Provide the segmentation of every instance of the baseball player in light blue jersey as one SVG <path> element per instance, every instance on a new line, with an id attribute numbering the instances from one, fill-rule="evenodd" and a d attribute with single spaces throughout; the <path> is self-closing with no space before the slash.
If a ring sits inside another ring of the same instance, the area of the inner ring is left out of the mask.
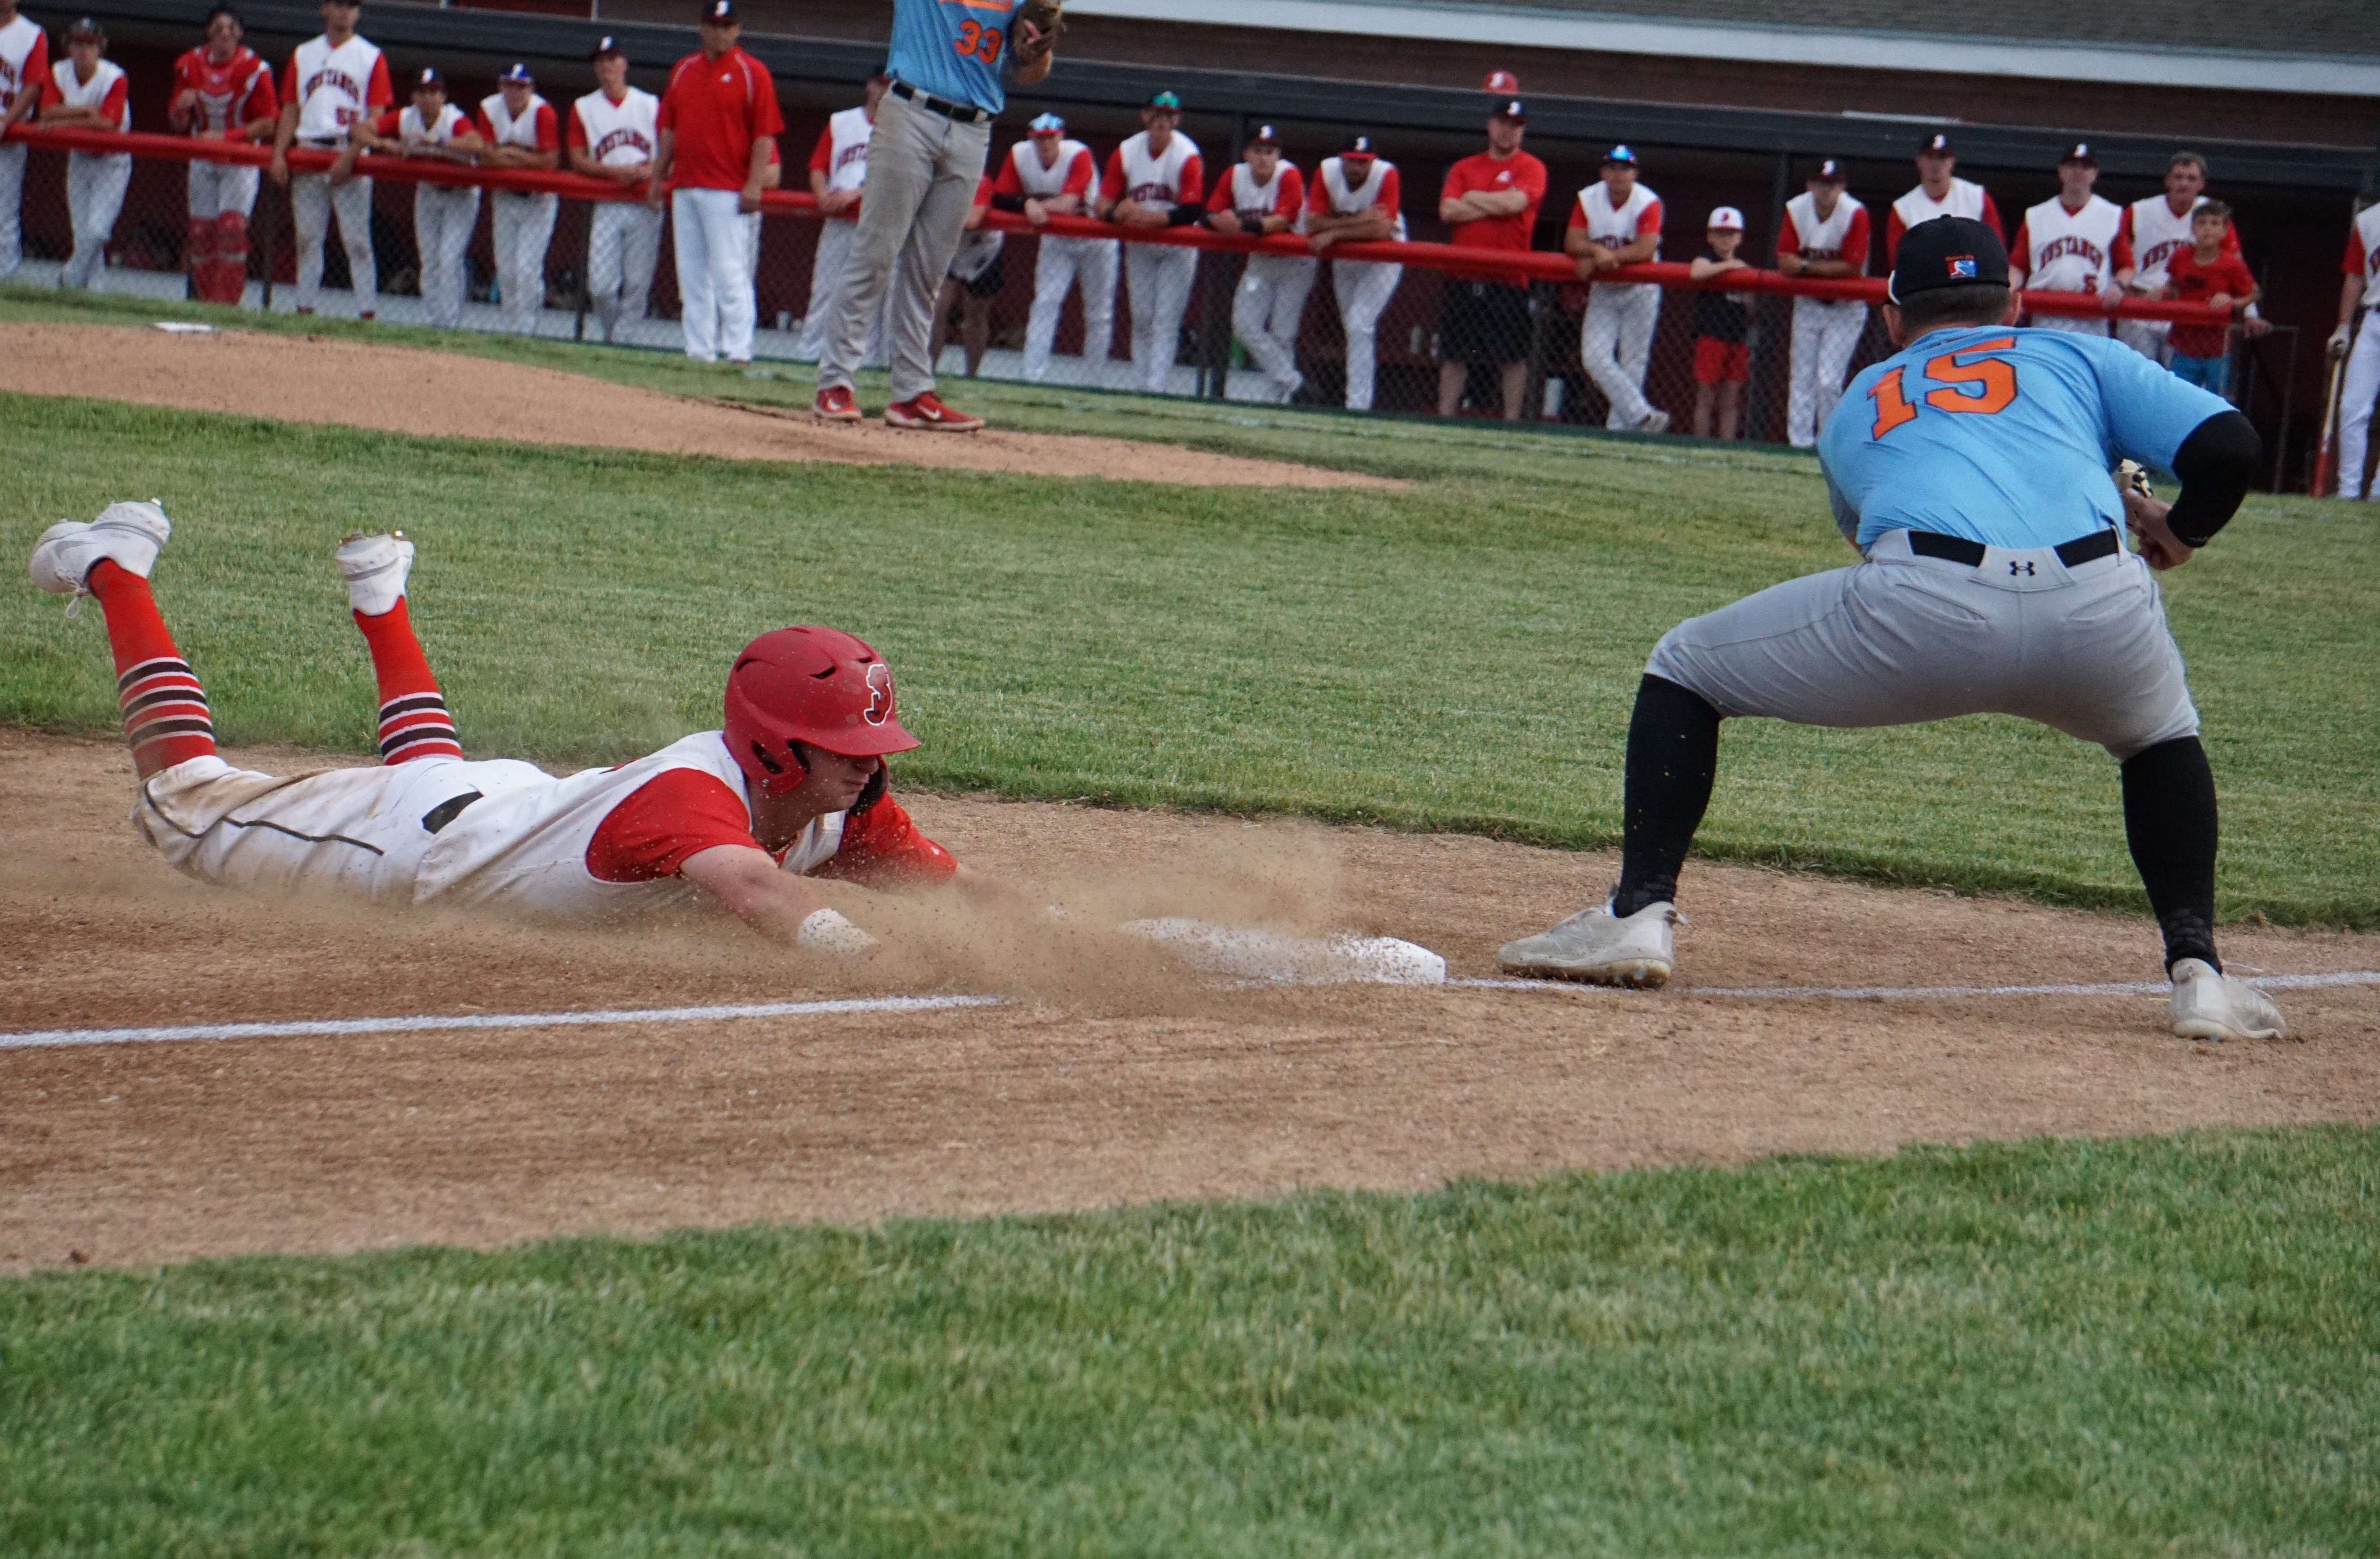
<path id="1" fill-rule="evenodd" d="M 860 420 L 853 382 L 880 308 L 890 352 L 892 391 L 884 420 L 896 428 L 964 432 L 980 429 L 983 420 L 948 408 L 936 396 L 930 349 L 933 306 L 958 244 L 988 157 L 990 125 L 1004 105 L 1004 77 L 1026 86 L 1044 79 L 1052 64 L 1054 39 L 1018 14 L 1026 0 L 895 0 L 887 95 L 879 106 L 871 135 L 860 214 L 820 357 L 814 413 L 828 421 Z"/>
<path id="2" fill-rule="evenodd" d="M 1721 719 L 1760 715 L 1840 728 L 1914 723 L 1988 712 L 2022 716 L 2102 746 L 2119 762 L 2127 838 L 2164 936 L 2175 1034 L 2195 1039 L 2279 1038 L 2285 1021 L 2261 991 L 2222 973 L 2213 936 L 2217 799 L 2182 668 L 2151 572 L 2185 564 L 2237 511 L 2259 456 L 2258 435 L 2241 414 L 2113 340 L 2010 327 L 2018 310 L 2000 238 L 1984 223 L 1943 217 L 1911 228 L 1899 248 L 1884 317 L 1898 353 L 1856 376 L 1822 432 L 1818 448 L 1836 519 L 1864 562 L 1783 583 L 1673 628 L 1655 648 L 1637 692 L 1625 763 L 1623 871 L 1610 900 L 1501 949 L 1502 966 L 1516 973 L 1649 987 L 1671 973 L 1677 876 L 1712 791 Z M 2175 474 L 2182 486 L 2171 506 L 2110 479 L 2119 457 Z"/>

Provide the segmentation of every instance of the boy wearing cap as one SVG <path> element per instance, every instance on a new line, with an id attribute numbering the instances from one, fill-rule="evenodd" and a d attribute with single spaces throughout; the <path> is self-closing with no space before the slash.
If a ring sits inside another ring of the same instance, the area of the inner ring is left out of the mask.
<path id="1" fill-rule="evenodd" d="M 1487 121 L 1488 150 L 1451 164 L 1442 186 L 1438 214 L 1451 227 L 1447 242 L 1453 247 L 1523 253 L 1530 248 L 1537 213 L 1548 186 L 1544 164 L 1522 149 L 1526 121 L 1524 104 L 1515 97 L 1501 102 Z M 1503 419 L 1519 420 L 1534 324 L 1527 287 L 1505 281 L 1449 276 L 1443 287 L 1439 334 L 1439 410 L 1443 417 L 1456 414 L 1474 365 L 1495 365 L 1499 374 Z"/>
<path id="2" fill-rule="evenodd" d="M 808 182 L 822 219 L 819 226 L 808 303 L 795 355 L 816 362 L 821 355 L 834 293 L 848 262 L 862 201 L 869 144 L 879 107 L 890 85 L 890 77 L 880 72 L 865 83 L 863 104 L 832 114 L 815 144 L 808 169 Z M 862 362 L 880 366 L 884 361 L 883 316 L 880 310 L 871 324 Z"/>
<path id="3" fill-rule="evenodd" d="M 748 267 L 750 239 L 741 217 L 759 211 L 768 168 L 783 127 L 772 77 L 765 66 L 737 46 L 741 27 L 733 0 L 705 0 L 697 28 L 701 48 L 675 64 L 656 116 L 656 149 L 648 202 L 658 210 L 666 191 L 671 212 L 686 356 L 698 361 L 749 362 L 757 310 Z"/>
<path id="4" fill-rule="evenodd" d="M 379 48 L 355 31 L 361 9 L 358 0 L 324 0 L 321 9 L 325 31 L 293 51 L 283 79 L 281 116 L 267 175 L 288 192 L 298 255 L 296 311 L 311 315 L 319 306 L 324 247 L 334 216 L 346 257 L 358 318 L 372 319 L 376 311 L 376 270 L 370 227 L 372 180 L 368 177 L 334 179 L 329 172 L 293 175 L 286 158 L 292 144 L 337 152 L 346 149 L 353 125 L 393 107 L 394 95 L 386 61 Z"/>
<path id="5" fill-rule="evenodd" d="M 1951 215 L 1983 223 L 1998 237 L 2005 231 L 1992 197 L 1979 185 L 1955 177 L 1956 154 L 1949 135 L 1936 132 L 1924 142 L 1915 159 L 1921 182 L 1895 201 L 1888 213 L 1887 226 L 1887 262 L 1893 264 L 1900 238 L 1909 229 L 1924 222 Z"/>
<path id="6" fill-rule="evenodd" d="M 1697 387 L 1692 428 L 1695 437 L 1713 437 L 1716 410 L 1716 438 L 1730 441 L 1738 435 L 1742 390 L 1749 376 L 1748 335 L 1750 324 L 1749 294 L 1707 290 L 1696 292 L 1696 333 L 1694 372 Z M 1706 249 L 1690 263 L 1690 275 L 1697 282 L 1751 267 L 1736 254 L 1744 238 L 1744 220 L 1737 208 L 1723 206 L 1714 209 L 1706 222 Z"/>
<path id="7" fill-rule="evenodd" d="M 861 212 L 819 367 L 815 415 L 829 420 L 858 420 L 852 377 L 864 359 L 868 334 L 880 311 L 890 348 L 892 396 L 884 419 L 893 428 L 960 432 L 980 429 L 982 419 L 954 412 L 935 395 L 930 347 L 933 305 L 954 253 L 988 158 L 990 124 L 1005 105 L 1005 75 L 1026 86 L 1049 74 L 1054 40 L 1017 15 L 1019 0 L 894 0 L 888 95 L 880 104 L 870 147 Z"/>
<path id="8" fill-rule="evenodd" d="M 1304 381 L 1296 367 L 1297 338 L 1305 303 L 1316 277 L 1316 262 L 1299 258 L 1257 253 L 1248 257 L 1233 299 L 1232 327 L 1264 376 L 1269 398 L 1281 402 L 1291 400 Z M 1216 181 L 1208 200 L 1208 225 L 1219 232 L 1257 237 L 1305 231 L 1303 175 L 1283 157 L 1274 126 L 1259 126 L 1245 148 L 1244 159 Z"/>
<path id="9" fill-rule="evenodd" d="M 41 27 L 18 14 L 16 0 L 0 0 L 0 136 L 12 125 L 30 119 L 39 108 L 49 76 L 48 36 Z M 0 281 L 13 274 L 21 262 L 21 194 L 28 148 L 20 143 L 0 142 Z"/>
<path id="10" fill-rule="evenodd" d="M 1662 293 L 1656 284 L 1597 280 L 1601 273 L 1658 259 L 1662 208 L 1659 198 L 1638 182 L 1637 158 L 1631 148 L 1620 144 L 1606 153 L 1599 180 L 1580 191 L 1571 214 L 1563 246 L 1592 289 L 1582 323 L 1581 356 L 1586 373 L 1608 398 L 1607 429 L 1662 433 L 1670 427 L 1670 413 L 1654 408 L 1642 392 Z"/>
<path id="11" fill-rule="evenodd" d="M 2173 1034 L 2199 1040 L 2277 1039 L 2287 1031 L 2281 1013 L 2255 988 L 2223 974 L 2214 933 L 2217 798 L 2181 662 L 2150 571 L 2183 566 L 2235 513 L 2254 473 L 2260 441 L 2244 416 L 2109 339 L 2010 327 L 2020 309 L 1998 233 L 1981 222 L 1953 217 L 1921 223 L 1902 236 L 1883 314 L 1897 353 L 1859 374 L 1820 436 L 1820 460 L 1838 525 L 1865 561 L 1779 584 L 1674 627 L 1654 650 L 1640 683 L 1626 745 L 1621 874 L 1609 902 L 1503 947 L 1499 961 L 1514 973 L 1658 986 L 1674 970 L 1679 873 L 1712 793 L 1723 719 L 1766 717 L 1838 728 L 1913 724 L 1991 712 L 2032 720 L 2103 747 L 2119 766 L 2124 829 L 2163 939 Z M 2170 506 L 2116 485 L 2109 469 L 2119 457 L 2176 474 L 2181 489 Z M 2122 544 L 2127 526 L 2141 538 L 2138 554 Z M 2042 977 L 2011 966 L 2011 981 Z"/>
<path id="12" fill-rule="evenodd" d="M 1862 300 L 1795 297 L 1792 304 L 1787 430 L 1793 447 L 1815 448 L 1819 431 L 1838 402 L 1852 358 L 1866 327 L 1868 306 Z M 1841 163 L 1829 157 L 1808 178 L 1803 193 L 1788 201 L 1777 246 L 1779 273 L 1789 276 L 1834 281 L 1866 275 L 1871 242 L 1870 220 L 1864 204 L 1844 194 L 1846 176 Z"/>
<path id="13" fill-rule="evenodd" d="M 1351 136 L 1339 155 L 1327 160 L 1318 167 L 1306 221 L 1310 249 L 1331 259 L 1333 286 L 1346 344 L 1345 407 L 1367 411 L 1373 405 L 1376 375 L 1376 335 L 1378 320 L 1401 283 L 1402 265 L 1394 262 L 1355 261 L 1330 254 L 1335 245 L 1351 242 L 1404 241 L 1408 233 L 1401 209 L 1401 177 L 1395 165 L 1378 155 L 1369 136 Z"/>
<path id="14" fill-rule="evenodd" d="M 176 91 L 168 104 L 168 121 L 189 136 L 240 143 L 268 139 L 279 116 L 279 104 L 270 67 L 243 43 L 242 20 L 227 5 L 218 4 L 208 14 L 203 43 L 180 55 L 175 66 Z M 187 173 L 188 229 L 186 246 L 192 297 L 219 303 L 238 304 L 244 295 L 249 250 L 248 225 L 260 182 L 258 167 L 194 157 Z"/>
<path id="15" fill-rule="evenodd" d="M 555 192 L 498 189 L 492 194 L 492 227 L 499 292 L 505 327 L 516 334 L 534 335 L 545 298 L 545 260 L 560 203 Z M 559 118 L 550 103 L 536 91 L 533 76 L 525 63 L 516 62 L 498 78 L 499 91 L 480 101 L 478 128 L 487 148 L 480 160 L 489 166 L 550 172 L 560 164 L 562 147 Z"/>
<path id="16" fill-rule="evenodd" d="M 1039 383 L 1046 377 L 1067 291 L 1080 284 L 1085 380 L 1093 380 L 1111 350 L 1113 306 L 1121 249 L 1116 239 L 1044 236 L 1039 237 L 1023 366 L 1026 380 Z M 994 207 L 1021 214 L 1038 231 L 1051 216 L 1086 215 L 1096 196 L 1097 165 L 1089 147 L 1066 136 L 1064 120 L 1046 112 L 1031 120 L 1026 139 L 1013 145 L 994 184 Z"/>
<path id="17" fill-rule="evenodd" d="M 448 102 L 446 83 L 440 70 L 425 67 L 412 83 L 409 107 L 357 123 L 351 128 L 350 143 L 332 171 L 334 183 L 350 177 L 359 151 L 373 150 L 411 158 L 473 164 L 484 144 L 473 121 Z M 418 180 L 414 189 L 413 216 L 419 271 L 419 290 L 428 324 L 451 328 L 460 324 L 468 281 L 467 254 L 481 201 L 478 187 L 448 187 Z"/>
<path id="18" fill-rule="evenodd" d="M 76 21 L 67 31 L 67 59 L 55 63 L 42 100 L 39 121 L 45 126 L 129 132 L 128 82 L 121 68 L 104 58 L 107 37 L 97 22 L 86 17 Z M 60 277 L 61 287 L 91 288 L 104 266 L 104 250 L 123 205 L 133 163 L 129 153 L 97 153 L 76 151 L 68 153 L 67 189 L 73 235 L 73 250 Z"/>
<path id="19" fill-rule="evenodd" d="M 2060 194 L 2025 211 L 2010 250 L 2011 289 L 2095 294 L 2103 309 L 2112 311 L 2121 300 L 2133 274 L 2132 257 L 2123 232 L 2122 210 L 2092 191 L 2099 170 L 2087 143 L 2077 143 L 2062 157 L 2058 169 Z M 2107 321 L 2090 316 L 2042 315 L 2032 321 L 2038 327 L 2092 335 L 2108 335 Z"/>
<path id="20" fill-rule="evenodd" d="M 1178 131 L 1182 105 L 1176 93 L 1160 91 L 1141 111 L 1144 131 L 1127 139 L 1111 154 L 1101 184 L 1099 215 L 1121 225 L 1154 231 L 1196 218 L 1204 186 L 1201 155 L 1196 143 Z M 1148 394 L 1166 393 L 1177 356 L 1180 332 L 1199 256 L 1195 249 L 1143 242 L 1125 246 L 1124 266 L 1132 315 L 1132 354 L 1137 384 Z"/>
<path id="21" fill-rule="evenodd" d="M 638 198 L 597 201 L 590 213 L 588 245 L 588 301 L 607 343 L 614 340 L 621 321 L 643 320 L 657 263 L 662 219 L 644 200 L 657 147 L 659 99 L 627 84 L 628 59 L 613 37 L 604 36 L 590 55 L 598 88 L 575 101 L 565 131 L 565 150 L 574 172 L 613 182 Z"/>

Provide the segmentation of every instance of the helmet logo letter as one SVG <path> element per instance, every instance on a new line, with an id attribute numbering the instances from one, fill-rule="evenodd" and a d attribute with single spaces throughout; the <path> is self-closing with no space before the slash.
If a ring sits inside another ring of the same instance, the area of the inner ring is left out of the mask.
<path id="1" fill-rule="evenodd" d="M 892 676 L 889 664 L 880 661 L 869 664 L 867 671 L 867 684 L 871 697 L 862 717 L 869 726 L 881 725 L 889 716 L 892 704 Z"/>

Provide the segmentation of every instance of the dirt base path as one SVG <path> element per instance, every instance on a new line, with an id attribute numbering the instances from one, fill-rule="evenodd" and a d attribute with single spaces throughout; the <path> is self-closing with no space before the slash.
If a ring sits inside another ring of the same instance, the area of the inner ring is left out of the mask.
<path id="1" fill-rule="evenodd" d="M 901 432 L 874 420 L 843 427 L 820 423 L 806 414 L 688 399 L 551 370 L 343 339 L 232 331 L 180 335 L 150 328 L 55 324 L 0 324 L 0 391 L 96 398 L 438 437 L 590 446 L 777 461 L 823 460 L 1075 477 L 1110 477 L 1196 486 L 1394 487 L 1402 484 L 1366 475 L 1111 438 L 989 430 L 970 436 Z M 437 385 L 435 395 L 387 395 L 360 405 L 357 385 Z"/>
<path id="2" fill-rule="evenodd" d="M 1213 992 L 1150 959 L 855 893 L 850 910 L 891 934 L 892 953 L 856 977 L 769 950 L 731 923 L 590 935 L 260 903 L 177 879 L 128 834 L 129 763 L 119 745 L 0 731 L 0 1029 L 771 1001 L 879 991 L 1002 991 L 1002 1007 L 882 1015 L 0 1050 L 0 1270 L 267 1250 L 343 1251 L 424 1241 L 488 1245 L 559 1233 L 1083 1207 L 1149 1199 L 1266 1195 L 1309 1185 L 1416 1189 L 1459 1175 L 1750 1158 L 1787 1151 L 1887 1151 L 1907 1141 L 2380 1118 L 2380 988 L 2302 989 L 2282 997 L 2302 1040 L 2267 1045 L 2193 1046 L 2165 1035 L 2162 996 L 1747 1001 L 1694 988 L 2139 980 L 2155 972 L 2155 936 L 2146 921 L 1697 865 L 1680 986 L 1661 993 L 1362 989 Z M 924 796 L 912 803 L 926 826 L 978 865 L 1038 883 L 1089 918 L 1162 910 L 1397 932 L 1445 953 L 1458 976 L 1491 975 L 1494 947 L 1600 893 L 1612 859 L 1470 839 Z M 2225 939 L 2234 968 L 2296 972 L 2380 968 L 2380 937 L 2242 928 Z M 247 752 L 239 761 L 287 771 L 297 755 Z"/>

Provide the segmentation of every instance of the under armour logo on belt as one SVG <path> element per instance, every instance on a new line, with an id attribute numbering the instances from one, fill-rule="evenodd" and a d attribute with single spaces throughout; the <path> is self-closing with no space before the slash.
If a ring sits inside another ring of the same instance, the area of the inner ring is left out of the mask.
<path id="1" fill-rule="evenodd" d="M 2036 566 L 2034 561 L 2010 560 L 2009 564 L 2010 577 L 2036 575 Z"/>

